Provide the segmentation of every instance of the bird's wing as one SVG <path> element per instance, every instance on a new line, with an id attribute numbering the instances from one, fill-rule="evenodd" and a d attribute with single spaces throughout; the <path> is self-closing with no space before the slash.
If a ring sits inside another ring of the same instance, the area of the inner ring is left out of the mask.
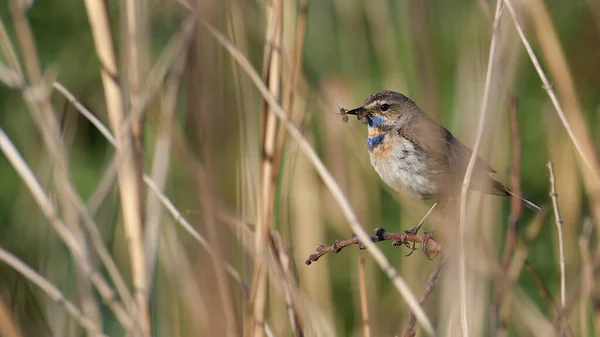
<path id="1" fill-rule="evenodd" d="M 473 151 L 456 139 L 449 131 L 429 117 L 424 114 L 411 120 L 406 126 L 399 130 L 399 134 L 411 141 L 425 153 L 429 161 L 429 166 L 431 173 L 438 174 L 462 174 L 466 168 Z M 476 160 L 475 167 L 476 172 L 494 173 L 496 171 L 482 159 L 479 155 Z"/>

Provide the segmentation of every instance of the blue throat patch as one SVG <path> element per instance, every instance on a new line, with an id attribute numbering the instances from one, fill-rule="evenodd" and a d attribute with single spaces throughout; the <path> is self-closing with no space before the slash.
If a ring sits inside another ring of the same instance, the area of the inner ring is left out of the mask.
<path id="1" fill-rule="evenodd" d="M 386 134 L 384 133 L 383 133 L 376 136 L 370 137 L 367 138 L 367 143 L 368 149 L 370 152 L 380 144 L 384 139 Z"/>
<path id="2" fill-rule="evenodd" d="M 376 115 L 373 115 L 368 117 L 368 123 L 369 127 L 378 127 L 384 124 L 386 121 L 385 119 L 381 117 Z"/>

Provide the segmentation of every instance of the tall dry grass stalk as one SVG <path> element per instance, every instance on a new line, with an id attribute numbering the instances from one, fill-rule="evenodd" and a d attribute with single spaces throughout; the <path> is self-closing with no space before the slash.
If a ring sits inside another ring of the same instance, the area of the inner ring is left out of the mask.
<path id="1" fill-rule="evenodd" d="M 122 132 L 122 126 L 126 117 L 126 108 L 122 89 L 119 83 L 118 63 L 114 49 L 107 6 L 105 2 L 90 0 L 85 2 L 86 8 L 92 31 L 97 54 L 102 66 L 101 74 L 110 122 L 115 136 L 117 147 L 117 156 L 122 160 L 118 164 L 119 192 L 120 190 L 125 231 L 128 242 L 128 246 L 131 263 L 136 305 L 135 311 L 138 316 L 137 322 L 141 331 L 142 336 L 151 336 L 151 326 L 149 314 L 149 293 L 143 244 L 143 201 L 141 195 L 141 175 L 139 171 L 141 158 L 135 156 L 135 152 L 131 151 L 133 140 L 132 132 Z"/>
<path id="2" fill-rule="evenodd" d="M 250 299 L 250 304 L 252 308 L 252 315 L 248 319 L 250 323 L 245 329 L 247 336 L 263 337 L 264 333 L 264 326 L 267 297 L 267 282 L 268 272 L 266 267 L 268 242 L 271 225 L 271 219 L 273 204 L 273 191 L 271 187 L 273 178 L 277 128 L 277 121 L 274 114 L 270 113 L 270 107 L 263 102 L 262 125 L 262 162 L 260 176 L 257 229 L 255 239 L 255 260 Z M 268 85 L 270 94 L 279 98 L 281 83 L 280 77 L 282 64 L 281 50 L 283 1 L 277 0 L 267 6 L 268 23 L 266 33 L 263 70 L 263 81 Z"/>
<path id="3" fill-rule="evenodd" d="M 49 281 L 37 273 L 15 256 L 0 248 L 0 259 L 22 274 L 33 283 L 42 289 L 52 299 L 64 307 L 67 312 L 76 319 L 81 326 L 86 328 L 91 336 L 106 336 L 102 331 L 101 327 L 96 324 L 98 322 L 94 318 L 87 316 L 73 303 L 67 299 L 65 295 Z M 16 326 L 11 326 L 7 324 L 2 324 L 2 331 L 8 336 L 19 336 L 21 335 Z M 1 316 L 5 318 L 8 311 L 6 307 L 2 303 Z M 4 318 L 3 323 L 7 322 Z"/>
<path id="4" fill-rule="evenodd" d="M 93 267 L 90 263 L 78 238 L 71 231 L 58 215 L 56 208 L 31 171 L 27 164 L 20 155 L 10 140 L 2 129 L 0 129 L 0 148 L 5 155 L 10 161 L 32 193 L 42 211 L 49 220 L 54 229 L 69 249 L 75 260 L 78 265 L 96 288 L 104 300 L 109 306 L 119 321 L 125 329 L 132 329 L 132 319 L 129 314 L 124 308 L 121 302 L 117 300 L 114 292 L 106 281 Z"/>
<path id="5" fill-rule="evenodd" d="M 365 272 L 365 262 L 364 258 L 359 258 L 359 283 L 361 312 L 363 332 L 363 337 L 370 337 L 371 335 L 370 323 L 369 318 L 368 309 L 367 290 Z"/>
<path id="6" fill-rule="evenodd" d="M 460 294 L 461 322 L 462 332 L 463 336 L 469 336 L 470 327 L 468 319 L 469 315 L 467 306 L 468 300 L 466 261 L 465 242 L 467 214 L 467 197 L 479 149 L 480 148 L 488 111 L 488 102 L 490 91 L 492 76 L 496 60 L 498 32 L 499 27 L 504 5 L 503 0 L 498 0 L 494 17 L 488 63 L 480 112 L 480 117 L 478 129 L 472 154 L 469 161 L 462 186 L 460 204 L 459 244 L 459 280 Z"/>

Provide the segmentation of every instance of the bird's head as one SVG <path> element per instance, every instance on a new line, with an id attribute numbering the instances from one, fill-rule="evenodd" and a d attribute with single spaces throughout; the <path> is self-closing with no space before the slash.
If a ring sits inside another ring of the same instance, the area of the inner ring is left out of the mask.
<path id="1" fill-rule="evenodd" d="M 400 126 L 419 110 L 415 103 L 407 97 L 400 93 L 384 90 L 369 96 L 361 107 L 348 111 L 347 114 L 356 115 L 359 120 L 364 124 L 373 128 L 390 129 L 396 126 Z"/>

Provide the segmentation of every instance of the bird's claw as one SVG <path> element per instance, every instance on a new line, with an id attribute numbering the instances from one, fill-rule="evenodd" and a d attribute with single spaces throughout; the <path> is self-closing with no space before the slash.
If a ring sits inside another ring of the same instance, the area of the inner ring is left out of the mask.
<path id="1" fill-rule="evenodd" d="M 432 258 L 432 252 L 429 250 L 428 241 L 434 238 L 431 232 L 425 232 L 422 236 L 422 248 L 425 255 L 429 260 L 432 260 L 439 255 L 439 251 L 435 253 Z"/>
<path id="2" fill-rule="evenodd" d="M 410 250 L 410 252 L 406 255 L 404 256 L 408 257 L 411 256 L 414 252 L 414 251 L 418 250 L 414 242 L 411 243 L 413 244 L 409 244 L 407 241 L 405 244 Z"/>

